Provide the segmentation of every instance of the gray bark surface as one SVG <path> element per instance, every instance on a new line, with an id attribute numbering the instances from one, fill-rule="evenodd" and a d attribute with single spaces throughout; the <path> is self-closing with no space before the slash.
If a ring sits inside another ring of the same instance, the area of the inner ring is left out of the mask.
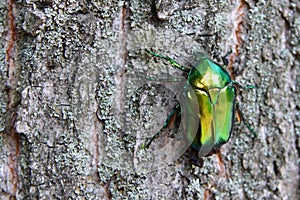
<path id="1" fill-rule="evenodd" d="M 1 37 L 0 76 L 1 89 L 0 94 L 0 199 L 295 199 L 299 199 L 300 115 L 299 109 L 300 87 L 299 63 L 300 59 L 300 4 L 298 0 L 271 1 L 234 0 L 180 1 L 131 0 L 121 1 L 110 0 L 100 1 L 7 0 L 0 2 L 0 33 Z M 223 55 L 228 59 L 228 70 L 236 81 L 244 85 L 255 85 L 256 89 L 239 91 L 237 101 L 244 116 L 257 133 L 257 138 L 241 123 L 235 122 L 231 139 L 221 147 L 220 154 L 202 158 L 202 166 L 191 162 L 191 150 L 182 151 L 169 145 L 166 139 L 166 149 L 161 150 L 155 145 L 146 151 L 140 148 L 146 134 L 150 137 L 159 130 L 176 102 L 174 96 L 180 89 L 174 80 L 182 79 L 182 73 L 163 60 L 151 57 L 145 50 L 149 50 L 169 56 L 184 66 L 190 66 L 193 62 L 193 51 L 205 52 L 212 60 L 222 64 Z M 153 158 L 146 157 L 153 153 L 159 153 Z M 173 82 L 162 80 L 157 79 L 173 79 Z"/>

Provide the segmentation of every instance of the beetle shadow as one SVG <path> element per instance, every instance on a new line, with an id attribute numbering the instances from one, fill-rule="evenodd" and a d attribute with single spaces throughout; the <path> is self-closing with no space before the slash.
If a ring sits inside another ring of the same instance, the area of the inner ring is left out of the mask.
<path id="1" fill-rule="evenodd" d="M 181 122 L 186 115 L 184 110 L 172 120 L 159 136 L 154 141 L 147 150 L 142 146 L 157 133 L 161 128 L 169 115 L 169 111 L 177 105 L 181 106 L 178 110 L 182 110 L 182 105 L 188 104 L 182 94 L 187 87 L 183 87 L 186 85 L 186 79 L 183 77 L 175 79 L 171 77 L 162 78 L 158 79 L 146 76 L 143 76 L 141 72 L 134 70 L 129 70 L 133 73 L 127 76 L 127 81 L 125 85 L 133 87 L 127 89 L 125 96 L 125 105 L 124 115 L 118 117 L 125 134 L 130 135 L 136 138 L 133 153 L 133 165 L 137 172 L 148 172 L 161 168 L 166 164 L 173 162 L 186 152 L 190 145 L 184 135 L 185 131 L 184 123 Z M 195 116 L 196 121 L 199 123 L 198 116 Z M 198 109 L 198 103 L 195 107 L 195 109 Z M 194 125 L 198 127 L 198 124 Z"/>

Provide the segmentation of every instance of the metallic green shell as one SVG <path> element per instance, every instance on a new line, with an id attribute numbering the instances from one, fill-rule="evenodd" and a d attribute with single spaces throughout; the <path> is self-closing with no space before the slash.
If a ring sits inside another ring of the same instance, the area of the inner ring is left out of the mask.
<path id="1" fill-rule="evenodd" d="M 169 57 L 154 53 L 149 51 L 151 55 L 167 60 L 174 67 L 188 73 L 187 81 L 180 102 L 181 111 L 176 114 L 181 114 L 183 130 L 188 141 L 187 142 L 194 148 L 199 151 L 200 156 L 206 156 L 218 148 L 229 140 L 232 130 L 234 118 L 234 108 L 235 104 L 236 90 L 230 76 L 226 70 L 206 57 L 205 55 L 201 54 L 196 55 L 196 64 L 191 68 L 182 66 Z M 160 130 L 147 144 L 147 147 L 161 132 Z M 170 118 L 169 116 L 163 128 L 166 128 Z"/>
<path id="2" fill-rule="evenodd" d="M 227 71 L 207 58 L 204 58 L 199 61 L 199 64 L 191 69 L 188 76 L 188 85 L 189 83 L 194 90 L 187 93 L 194 93 L 198 99 L 192 98 L 190 94 L 187 95 L 189 99 L 186 105 L 187 114 L 186 125 L 187 137 L 192 147 L 200 151 L 200 154 L 204 156 L 210 153 L 214 149 L 227 142 L 231 134 L 234 117 L 234 107 L 236 92 L 235 88 L 232 85 L 232 81 Z M 194 110 L 190 105 L 195 105 L 196 100 L 199 107 L 198 121 L 199 119 L 200 121 L 196 137 L 195 137 L 195 131 L 188 127 L 193 127 L 194 119 L 190 119 L 196 114 L 193 114 Z"/>

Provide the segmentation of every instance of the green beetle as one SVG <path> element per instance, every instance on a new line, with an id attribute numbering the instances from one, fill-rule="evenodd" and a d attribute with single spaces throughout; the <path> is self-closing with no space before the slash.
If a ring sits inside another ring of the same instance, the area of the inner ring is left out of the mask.
<path id="1" fill-rule="evenodd" d="M 184 102 L 179 105 L 176 105 L 164 124 L 162 129 L 157 133 L 145 144 L 144 148 L 148 148 L 153 141 L 159 136 L 164 129 L 168 127 L 170 123 L 176 119 L 180 118 L 183 109 L 185 113 L 186 111 L 183 123 L 185 127 L 185 135 L 192 148 L 199 151 L 200 156 L 206 156 L 215 152 L 220 146 L 228 141 L 232 131 L 234 119 L 235 109 L 236 90 L 235 86 L 242 86 L 233 80 L 225 69 L 209 59 L 205 55 L 201 54 L 196 55 L 196 65 L 190 68 L 179 65 L 176 61 L 167 56 L 165 56 L 148 51 L 148 53 L 156 57 L 167 60 L 172 66 L 181 70 L 187 74 L 187 81 L 184 92 Z M 255 133 L 248 123 L 243 120 L 246 126 L 255 134 Z M 246 89 L 253 88 L 253 86 L 247 86 Z"/>

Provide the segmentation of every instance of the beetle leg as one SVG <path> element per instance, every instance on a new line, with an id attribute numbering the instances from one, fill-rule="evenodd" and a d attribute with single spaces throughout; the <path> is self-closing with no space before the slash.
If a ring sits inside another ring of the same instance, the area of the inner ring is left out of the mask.
<path id="1" fill-rule="evenodd" d="M 254 129 L 245 119 L 240 109 L 239 110 L 238 102 L 236 102 L 237 114 L 239 119 L 241 119 L 238 121 L 242 121 L 247 128 L 252 132 L 255 137 L 257 136 L 257 134 Z"/>
<path id="2" fill-rule="evenodd" d="M 166 121 L 164 123 L 162 129 L 155 134 L 149 141 L 144 144 L 143 144 L 142 148 L 145 149 L 149 148 L 149 147 L 154 140 L 167 128 L 171 127 L 177 120 L 180 117 L 181 113 L 181 109 L 179 104 L 176 104 L 172 110 Z"/>
<path id="3" fill-rule="evenodd" d="M 188 72 L 190 71 L 190 68 L 186 67 L 185 67 L 181 65 L 171 58 L 170 57 L 161 55 L 150 51 L 146 50 L 149 54 L 159 58 L 164 59 L 170 63 L 174 68 L 177 68 L 181 70 L 181 71 Z"/>
<path id="4" fill-rule="evenodd" d="M 238 87 L 246 90 L 251 89 L 253 89 L 257 87 L 254 85 L 247 85 L 245 86 L 234 80 L 232 80 L 232 83 Z"/>
<path id="5" fill-rule="evenodd" d="M 239 108 L 238 102 L 236 102 L 237 114 L 240 122 L 241 120 L 247 128 L 252 132 L 255 137 L 257 136 L 257 135 L 254 129 L 245 119 L 240 109 Z M 245 86 L 236 81 L 232 80 L 232 83 L 238 87 L 244 89 L 248 90 L 249 89 L 253 89 L 257 87 L 254 85 L 249 85 Z"/>

